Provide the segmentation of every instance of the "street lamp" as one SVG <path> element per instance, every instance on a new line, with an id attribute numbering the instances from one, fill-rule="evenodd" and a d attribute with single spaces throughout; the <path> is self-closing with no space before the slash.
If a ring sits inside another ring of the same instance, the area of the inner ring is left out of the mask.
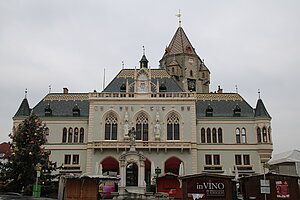
<path id="1" fill-rule="evenodd" d="M 156 170 L 155 168 L 156 180 L 156 194 L 158 190 L 158 177 L 160 173 L 161 175 L 161 169 L 157 166 Z"/>
<path id="2" fill-rule="evenodd" d="M 36 173 L 37 171 L 36 179 L 36 183 L 33 189 L 33 197 L 40 197 L 40 188 L 38 184 L 38 178 L 40 177 L 41 173 L 42 165 L 40 163 L 36 163 L 38 164 L 35 166 Z"/>

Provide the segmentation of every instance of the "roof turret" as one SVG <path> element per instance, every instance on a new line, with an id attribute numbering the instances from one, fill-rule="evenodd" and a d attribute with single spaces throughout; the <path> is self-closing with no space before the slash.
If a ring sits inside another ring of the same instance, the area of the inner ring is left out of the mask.
<path id="1" fill-rule="evenodd" d="M 271 117 L 268 112 L 262 100 L 262 99 L 259 98 L 256 105 L 255 112 L 255 117 L 267 118 L 271 118 Z"/>
<path id="2" fill-rule="evenodd" d="M 22 102 L 18 110 L 14 116 L 15 117 L 21 117 L 28 116 L 30 115 L 31 109 L 29 108 L 29 104 L 27 98 L 25 97 Z"/>

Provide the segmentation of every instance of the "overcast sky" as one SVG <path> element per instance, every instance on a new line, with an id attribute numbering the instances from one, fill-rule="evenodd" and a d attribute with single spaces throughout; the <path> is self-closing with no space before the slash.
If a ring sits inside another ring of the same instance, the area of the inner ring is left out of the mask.
<path id="1" fill-rule="evenodd" d="M 300 51 L 300 0 L 250 0 L 197 0 L 193 1 L 157 0 L 146 1 L 136 0 L 119 1 L 113 0 L 106 1 L 94 0 L 53 0 L 49 1 L 31 0 L 0 0 L 0 142 L 8 141 L 8 135 L 12 126 L 12 118 L 24 97 L 25 88 L 28 88 L 28 98 L 30 107 L 34 107 L 48 92 L 50 84 L 53 92 L 62 92 L 63 87 L 68 87 L 70 92 L 90 92 L 95 89 L 101 92 L 103 80 L 103 69 L 106 69 L 106 84 L 121 70 L 123 59 L 127 68 L 133 68 L 139 65 L 139 61 L 142 55 L 142 45 L 146 47 L 146 55 L 152 68 L 158 68 L 158 63 L 178 26 L 178 20 L 175 15 L 181 8 L 183 28 L 199 56 L 204 59 L 211 73 L 211 91 L 216 91 L 218 84 L 227 92 L 234 92 L 237 84 L 238 91 L 253 108 L 258 98 L 257 90 L 261 89 L 261 96 L 272 118 L 274 153 L 278 153 L 294 149 L 300 149 L 300 132 L 298 128 L 300 109 L 299 97 Z"/>

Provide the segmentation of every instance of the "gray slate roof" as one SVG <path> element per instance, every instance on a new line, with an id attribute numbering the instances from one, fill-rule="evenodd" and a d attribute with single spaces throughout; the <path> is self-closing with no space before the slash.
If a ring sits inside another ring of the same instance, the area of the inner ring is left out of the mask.
<path id="1" fill-rule="evenodd" d="M 207 117 L 206 116 L 206 110 L 208 106 L 211 106 L 213 110 L 213 117 L 233 117 L 233 111 L 237 104 L 241 109 L 241 116 L 239 117 L 254 117 L 254 110 L 240 95 L 232 93 L 211 93 L 209 94 L 210 98 L 206 98 L 202 100 L 198 100 L 196 104 L 196 112 L 197 118 Z M 218 99 L 217 99 L 213 96 L 218 96 Z M 203 96 L 206 94 L 202 94 Z"/>
<path id="2" fill-rule="evenodd" d="M 260 99 L 258 99 L 255 111 L 255 117 L 267 118 L 271 118 L 271 117 L 267 111 L 266 107 L 264 105 L 263 101 Z"/>
<path id="3" fill-rule="evenodd" d="M 151 72 L 151 82 L 155 84 L 156 85 L 158 80 L 160 85 L 164 83 L 166 87 L 166 92 L 183 92 L 183 91 L 176 81 L 173 79 L 171 77 L 164 69 L 152 69 Z M 120 71 L 120 72 L 107 86 L 103 91 L 104 92 L 120 92 L 120 88 L 123 83 L 126 84 L 127 80 L 129 85 L 134 82 L 134 69 L 124 69 Z M 128 92 L 133 92 L 133 86 L 130 91 Z M 154 92 L 156 91 L 151 90 Z"/>
<path id="4" fill-rule="evenodd" d="M 89 115 L 89 110 L 88 93 L 70 93 L 66 94 L 58 93 L 50 93 L 45 97 L 33 108 L 33 112 L 39 117 L 44 117 L 45 115 L 45 109 L 47 105 L 50 105 L 50 107 L 52 111 L 52 117 L 73 117 L 73 111 L 72 111 L 75 105 L 79 106 L 80 112 L 80 117 L 88 117 Z"/>
<path id="5" fill-rule="evenodd" d="M 15 117 L 20 117 L 29 116 L 29 115 L 31 111 L 31 110 L 29 106 L 27 98 L 24 98 L 19 108 L 14 116 Z"/>

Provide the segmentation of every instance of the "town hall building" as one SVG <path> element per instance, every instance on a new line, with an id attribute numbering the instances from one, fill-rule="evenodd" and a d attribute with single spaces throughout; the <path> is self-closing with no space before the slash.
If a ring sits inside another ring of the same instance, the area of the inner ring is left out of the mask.
<path id="1" fill-rule="evenodd" d="M 163 53 L 159 68 L 153 69 L 148 67 L 148 61 L 144 52 L 141 59 L 139 68 L 122 69 L 107 86 L 102 92 L 72 93 L 65 87 L 62 93 L 49 93 L 34 107 L 30 108 L 26 97 L 22 102 L 13 119 L 14 128 L 33 111 L 47 125 L 47 143 L 44 147 L 51 151 L 50 159 L 63 167 L 58 171 L 62 173 L 85 174 L 102 174 L 108 172 L 122 173 L 121 168 L 126 174 L 126 180 L 124 184 L 137 184 L 138 174 L 143 173 L 144 184 L 150 184 L 153 170 L 158 167 L 165 173 L 171 173 L 183 175 L 207 172 L 232 175 L 237 172 L 241 175 L 248 175 L 262 172 L 262 165 L 270 159 L 272 151 L 271 117 L 267 111 L 262 99 L 258 99 L 255 108 L 251 107 L 239 93 L 226 93 L 220 88 L 215 92 L 210 91 L 210 71 L 196 52 L 181 26 L 179 26 L 170 43 Z M 130 138 L 128 134 L 133 127 L 135 131 L 135 148 L 139 155 L 140 160 L 123 160 L 125 152 L 130 152 Z"/>

